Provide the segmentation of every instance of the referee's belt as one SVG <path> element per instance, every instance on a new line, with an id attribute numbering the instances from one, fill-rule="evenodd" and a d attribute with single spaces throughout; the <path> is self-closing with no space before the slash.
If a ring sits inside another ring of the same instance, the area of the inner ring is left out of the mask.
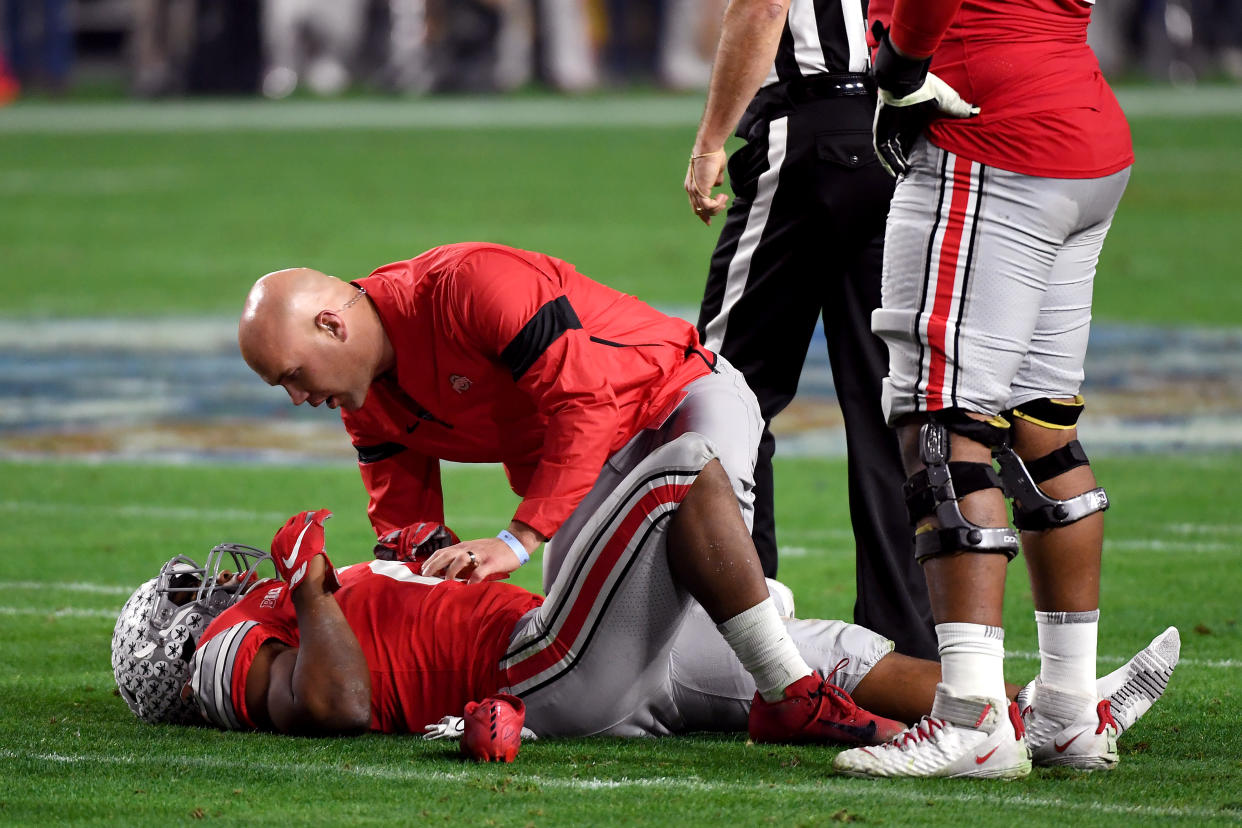
<path id="1" fill-rule="evenodd" d="M 760 89 L 747 108 L 747 114 L 753 119 L 769 120 L 787 114 L 797 105 L 817 100 L 854 96 L 875 96 L 874 83 L 870 76 L 864 73 L 822 73 L 769 85 Z"/>

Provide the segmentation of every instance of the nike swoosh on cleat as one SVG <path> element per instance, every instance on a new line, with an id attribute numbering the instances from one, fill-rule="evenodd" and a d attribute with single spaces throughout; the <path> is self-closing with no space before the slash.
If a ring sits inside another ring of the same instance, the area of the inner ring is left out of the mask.
<path id="1" fill-rule="evenodd" d="M 998 749 L 999 744 L 990 751 L 982 756 L 976 756 L 975 758 L 976 764 L 982 764 L 988 760 Z"/>
<path id="2" fill-rule="evenodd" d="M 1087 731 L 1083 730 L 1078 733 L 1063 744 L 1059 744 L 1054 740 L 1054 749 L 1059 753 L 1064 752 L 1081 734 Z"/>
<path id="3" fill-rule="evenodd" d="M 283 561 L 284 567 L 287 569 L 293 566 L 297 559 L 299 549 L 302 541 L 306 533 L 314 522 L 310 521 L 303 529 L 299 535 L 288 558 Z"/>

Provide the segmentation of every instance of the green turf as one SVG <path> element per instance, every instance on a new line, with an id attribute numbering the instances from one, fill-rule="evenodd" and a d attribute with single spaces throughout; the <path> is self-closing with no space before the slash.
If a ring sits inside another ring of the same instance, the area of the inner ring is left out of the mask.
<path id="1" fill-rule="evenodd" d="M 1112 496 L 1104 574 L 1101 667 L 1110 668 L 1171 622 L 1184 633 L 1184 658 L 1165 700 L 1122 740 L 1123 764 L 1111 775 L 1086 776 L 1044 771 L 1012 784 L 933 782 L 867 783 L 831 776 L 832 750 L 753 747 L 738 738 L 694 737 L 648 742 L 585 740 L 527 745 L 512 768 L 465 766 L 444 746 L 396 737 L 314 740 L 142 726 L 113 694 L 107 651 L 112 619 L 127 592 L 175 552 L 201 555 L 219 539 L 264 544 L 286 515 L 322 504 L 338 511 L 329 529 L 341 564 L 366 554 L 365 498 L 352 469 L 146 466 L 0 463 L 0 823 L 182 824 L 200 818 L 233 823 L 459 822 L 504 825 L 609 824 L 815 825 L 857 820 L 875 824 L 1232 823 L 1242 821 L 1239 606 L 1236 456 L 1102 458 L 1096 465 Z M 349 277 L 442 242 L 482 238 L 543 250 L 575 262 L 586 273 L 658 304 L 696 305 L 715 235 L 690 218 L 680 186 L 693 126 L 678 127 L 173 132 L 0 135 L 0 325 L 3 317 L 234 313 L 252 278 L 275 267 L 304 263 Z M 1242 204 L 1242 117 L 1133 117 L 1138 164 L 1105 250 L 1097 282 L 1096 318 L 1113 321 L 1236 326 L 1242 295 L 1234 246 Z M 841 462 L 804 460 L 778 464 L 783 577 L 798 594 L 800 614 L 848 618 L 853 600 L 853 567 Z M 493 533 L 515 503 L 496 468 L 449 468 L 449 521 L 464 535 Z M 1006 615 L 1009 651 L 1029 655 L 1036 647 L 1021 559 L 1012 566 Z M 1026 656 L 1011 660 L 1009 678 L 1023 681 L 1037 666 Z M 519 572 L 518 583 L 538 586 L 534 566 Z"/>
<path id="2" fill-rule="evenodd" d="M 693 126 L 563 127 L 554 129 L 246 131 L 164 133 L 0 134 L 0 284 L 6 292 L 0 315 L 70 315 L 180 313 L 234 313 L 252 279 L 269 270 L 300 263 L 348 277 L 447 241 L 490 240 L 541 250 L 572 261 L 585 273 L 655 303 L 697 305 L 718 226 L 707 229 L 690 217 L 681 183 Z M 1138 163 L 1102 258 L 1095 306 L 1096 318 L 1162 324 L 1234 325 L 1242 297 L 1233 243 L 1242 206 L 1242 116 L 1188 117 L 1143 116 L 1132 119 Z"/>
<path id="3" fill-rule="evenodd" d="M 328 545 L 339 564 L 364 557 L 369 546 L 359 483 L 353 470 L 329 468 L 170 467 L 25 463 L 0 463 L 0 626 L 0 823 L 168 824 L 203 819 L 267 824 L 441 822 L 500 825 L 616 824 L 819 825 L 855 820 L 875 824 L 1011 825 L 1016 823 L 1096 825 L 1145 823 L 1234 824 L 1242 820 L 1242 716 L 1239 710 L 1239 529 L 1232 506 L 1237 464 L 1230 458 L 1139 457 L 1106 459 L 1096 464 L 1116 503 L 1108 518 L 1100 665 L 1109 669 L 1169 623 L 1183 630 L 1183 659 L 1164 700 L 1121 740 L 1122 765 L 1112 774 L 1085 775 L 1043 770 L 1018 783 L 932 781 L 868 782 L 831 775 L 832 749 L 747 746 L 742 738 L 697 736 L 649 742 L 602 739 L 528 744 L 512 767 L 463 765 L 448 746 L 402 737 L 319 740 L 141 725 L 114 694 L 107 656 L 112 617 L 130 589 L 174 552 L 200 553 L 223 538 L 262 545 L 287 513 L 322 504 L 336 509 Z M 803 616 L 848 617 L 852 600 L 852 554 L 842 488 L 843 462 L 803 460 L 779 463 L 781 544 L 792 551 L 781 566 Z M 450 467 L 445 471 L 450 521 L 464 534 L 487 532 L 507 517 L 514 501 L 496 467 Z M 1020 558 L 1012 568 L 1005 618 L 1010 652 L 1029 653 L 1036 647 Z M 1027 655 L 1009 664 L 1009 679 L 1025 681 L 1037 667 Z M 532 566 L 520 572 L 520 583 L 535 587 L 538 573 Z"/>

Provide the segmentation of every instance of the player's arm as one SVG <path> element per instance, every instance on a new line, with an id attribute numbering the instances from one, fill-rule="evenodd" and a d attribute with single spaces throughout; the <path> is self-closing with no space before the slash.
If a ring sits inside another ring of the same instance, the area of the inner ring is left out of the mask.
<path id="1" fill-rule="evenodd" d="M 273 641 L 263 644 L 246 679 L 247 706 L 252 719 L 261 727 L 288 733 L 308 735 L 350 735 L 365 731 L 370 725 L 370 673 L 360 645 L 326 583 L 327 559 L 322 555 L 311 559 L 301 583 L 291 594 L 297 618 L 300 646 L 295 648 Z"/>
<path id="2" fill-rule="evenodd" d="M 711 217 L 724 210 L 728 196 L 722 193 L 712 196 L 711 188 L 723 185 L 723 175 L 727 159 L 723 145 L 735 129 L 747 106 L 761 86 L 775 59 L 791 0 L 731 0 L 726 8 L 713 65 L 705 109 L 698 128 L 684 184 L 692 209 L 703 222 L 710 225 Z"/>

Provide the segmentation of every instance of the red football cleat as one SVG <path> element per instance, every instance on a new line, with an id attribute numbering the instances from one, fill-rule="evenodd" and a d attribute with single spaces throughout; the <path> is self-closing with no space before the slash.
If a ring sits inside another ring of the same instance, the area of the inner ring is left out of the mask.
<path id="1" fill-rule="evenodd" d="M 296 589 L 304 578 L 309 562 L 318 555 L 323 555 L 327 566 L 325 585 L 330 591 L 340 587 L 335 572 L 325 552 L 324 522 L 333 515 L 330 510 L 321 509 L 316 511 L 304 511 L 290 518 L 274 536 L 270 551 L 278 576 L 288 584 L 290 590 Z"/>
<path id="2" fill-rule="evenodd" d="M 816 672 L 785 687 L 783 700 L 768 703 L 756 692 L 749 715 L 748 731 L 751 741 L 761 743 L 823 743 L 857 745 L 876 745 L 894 738 L 905 730 L 905 724 L 877 716 L 858 706 L 843 689 L 831 683 L 835 670 L 824 680 Z"/>
<path id="3" fill-rule="evenodd" d="M 477 702 L 468 702 L 464 711 L 464 730 L 460 745 L 462 754 L 471 759 L 482 762 L 496 761 L 513 762 L 519 750 L 525 714 L 525 706 L 521 699 L 508 694 L 499 694 Z"/>

